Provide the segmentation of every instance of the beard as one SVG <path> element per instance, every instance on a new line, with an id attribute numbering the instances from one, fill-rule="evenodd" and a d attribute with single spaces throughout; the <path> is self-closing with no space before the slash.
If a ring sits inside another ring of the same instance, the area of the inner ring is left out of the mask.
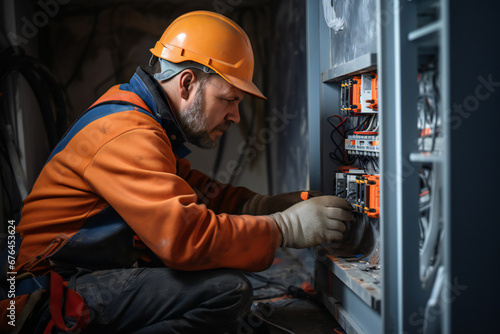
<path id="1" fill-rule="evenodd" d="M 205 108 L 204 88 L 202 84 L 198 89 L 192 103 L 179 113 L 179 123 L 185 135 L 189 142 L 201 148 L 210 149 L 216 147 L 220 136 L 212 138 L 209 133 L 215 130 L 219 130 L 223 132 L 227 131 L 231 124 L 231 121 L 226 121 L 212 129 L 210 129 L 207 117 L 203 112 Z"/>

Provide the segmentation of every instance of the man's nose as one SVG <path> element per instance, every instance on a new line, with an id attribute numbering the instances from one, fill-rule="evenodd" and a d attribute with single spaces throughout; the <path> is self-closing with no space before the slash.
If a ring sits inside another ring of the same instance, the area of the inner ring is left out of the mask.
<path id="1" fill-rule="evenodd" d="M 235 105 L 231 107 L 227 115 L 226 116 L 226 120 L 231 121 L 236 124 L 238 124 L 240 121 L 239 107 L 238 104 L 235 104 Z"/>

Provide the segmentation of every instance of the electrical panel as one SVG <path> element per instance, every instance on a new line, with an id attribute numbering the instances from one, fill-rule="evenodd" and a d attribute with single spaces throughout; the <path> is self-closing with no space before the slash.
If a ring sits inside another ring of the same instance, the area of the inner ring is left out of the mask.
<path id="1" fill-rule="evenodd" d="M 329 146 L 333 149 L 329 153 L 329 157 L 338 168 L 332 176 L 333 194 L 350 202 L 358 220 L 372 226 L 379 226 L 380 210 L 380 184 L 379 165 L 380 145 L 377 72 L 370 71 L 350 76 L 348 75 L 335 83 L 340 85 L 340 104 L 337 108 L 338 114 L 330 115 L 327 120 L 331 127 L 330 140 Z M 378 250 L 379 239 L 374 239 L 370 249 L 365 249 L 366 254 L 348 254 L 357 256 L 361 259 L 379 258 L 379 253 L 372 250 Z"/>
<path id="2" fill-rule="evenodd" d="M 342 1 L 322 1 L 325 15 L 331 14 L 342 18 L 346 24 L 340 29 L 323 30 L 320 22 L 320 41 L 331 41 L 331 43 L 320 43 L 320 59 L 322 88 L 318 93 L 312 88 L 309 92 L 309 110 L 320 110 L 319 116 L 311 113 L 309 120 L 309 131 L 311 142 L 311 171 L 320 171 L 321 190 L 325 193 L 338 196 L 350 203 L 355 220 L 347 223 L 342 241 L 326 245 L 321 245 L 318 254 L 327 253 L 318 263 L 315 274 L 315 286 L 322 297 L 323 302 L 347 333 L 365 333 L 367 328 L 375 329 L 374 333 L 381 333 L 382 284 L 381 241 L 382 207 L 381 188 L 383 180 L 380 161 L 383 155 L 382 148 L 381 116 L 384 112 L 379 102 L 379 85 L 380 79 L 377 65 L 376 42 L 378 37 L 376 30 L 376 0 L 350 2 Z M 360 318 L 374 320 L 366 327 L 358 322 Z M 329 52 L 329 67 L 322 61 Z M 313 176 L 311 182 L 312 188 L 318 184 Z M 313 80 L 314 69 L 308 76 Z M 316 161 L 320 161 L 321 168 L 317 168 Z M 315 105 L 315 96 L 320 102 Z M 314 6 L 314 0 L 307 5 Z M 338 22 L 331 16 L 331 22 Z M 320 148 L 317 155 L 316 147 Z"/>
<path id="3" fill-rule="evenodd" d="M 495 276 L 484 255 L 484 245 L 495 245 L 497 225 L 493 214 L 473 209 L 495 201 L 495 196 L 475 196 L 482 193 L 475 183 L 461 182 L 470 174 L 469 153 L 486 153 L 488 145 L 474 145 L 474 138 L 482 138 L 484 119 L 495 125 L 492 117 L 497 117 L 498 95 L 494 85 L 498 86 L 498 48 L 490 44 L 500 29 L 493 17 L 497 4 L 492 1 L 482 4 L 441 0 L 419 1 L 338 1 L 322 0 L 322 6 L 314 7 L 315 1 L 307 2 L 308 12 L 324 14 L 327 22 L 318 24 L 314 14 L 309 20 L 311 46 L 316 40 L 319 52 L 310 54 L 319 59 L 320 90 L 316 90 L 318 78 L 308 75 L 313 84 L 309 90 L 310 136 L 316 140 L 311 147 L 311 156 L 322 164 L 311 163 L 311 183 L 317 182 L 314 176 L 319 173 L 322 189 L 350 201 L 357 219 L 353 225 L 361 232 L 373 236 L 371 246 L 351 254 L 333 246 L 328 256 L 319 258 L 316 274 L 316 286 L 324 304 L 347 333 L 412 333 L 499 332 L 500 327 L 495 319 L 497 289 L 486 283 Z M 470 22 L 480 22 L 489 27 L 479 34 L 462 21 L 452 18 L 467 17 Z M 464 39 L 489 51 L 476 54 L 463 46 Z M 480 230 L 470 227 L 477 221 L 488 225 Z M 479 304 L 484 306 L 477 310 L 469 306 Z M 322 135 L 315 135 L 319 126 Z M 374 21 L 378 29 L 369 26 Z M 370 46 L 378 42 L 376 50 Z M 484 294 L 492 297 L 485 301 Z"/>
<path id="4" fill-rule="evenodd" d="M 322 191 L 343 198 L 350 203 L 356 220 L 348 223 L 344 238 L 349 247 L 340 242 L 327 248 L 328 256 L 318 264 L 316 286 L 323 297 L 323 302 L 347 333 L 396 333 L 405 331 L 434 333 L 440 324 L 427 315 L 438 307 L 435 296 L 439 294 L 443 283 L 444 263 L 445 215 L 443 194 L 446 190 L 442 168 L 446 142 L 446 121 L 443 115 L 442 86 L 439 55 L 435 46 L 424 48 L 417 55 L 415 46 L 405 44 L 404 48 L 395 41 L 387 42 L 387 34 L 381 41 L 388 50 L 378 48 L 379 55 L 371 51 L 353 57 L 353 53 L 367 45 L 361 36 L 356 36 L 363 22 L 376 21 L 380 11 L 373 8 L 375 1 L 357 2 L 326 1 L 322 3 L 346 23 L 341 30 L 329 30 L 330 45 L 325 44 L 325 51 L 320 58 L 330 53 L 330 67 L 322 67 L 322 89 L 319 94 L 321 140 L 320 151 Z M 402 39 L 411 44 L 410 38 L 421 33 L 416 25 L 424 26 L 436 18 L 443 1 L 405 4 L 408 8 L 397 14 L 408 19 L 402 21 L 402 27 L 414 26 L 411 34 L 401 33 Z M 417 317 L 423 325 L 411 327 L 406 321 L 411 315 L 399 316 L 401 295 L 420 307 L 423 314 Z M 365 26 L 370 32 L 363 35 L 379 38 L 376 28 Z M 401 59 L 396 63 L 392 58 L 400 55 L 389 50 L 401 46 Z M 400 262 L 411 253 L 413 262 Z M 377 5 L 390 6 L 392 2 L 383 0 Z M 386 290 L 390 287 L 400 286 L 403 290 Z M 399 66 L 404 69 L 404 74 L 393 69 Z M 309 129 L 314 139 L 316 129 Z M 391 32 L 385 25 L 381 30 Z M 390 327 L 393 320 L 398 327 Z M 363 20 L 356 19 L 362 13 Z"/>

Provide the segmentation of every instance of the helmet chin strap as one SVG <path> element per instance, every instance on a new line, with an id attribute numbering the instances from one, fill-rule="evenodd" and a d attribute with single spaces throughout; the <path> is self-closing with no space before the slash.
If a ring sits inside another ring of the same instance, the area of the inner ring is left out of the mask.
<path id="1" fill-rule="evenodd" d="M 153 54 L 152 54 L 150 59 L 149 62 L 149 66 L 152 67 L 153 67 L 156 62 L 157 62 L 159 58 L 157 57 Z M 153 62 L 153 59 L 156 58 L 156 61 Z"/>
<path id="2" fill-rule="evenodd" d="M 159 58 L 160 63 L 161 67 L 161 73 L 154 74 L 155 79 L 159 81 L 164 81 L 169 79 L 173 77 L 181 72 L 186 69 L 197 69 L 202 71 L 206 73 L 215 74 L 217 73 L 208 67 L 193 61 L 186 61 L 179 63 L 174 63 L 161 58 Z"/>

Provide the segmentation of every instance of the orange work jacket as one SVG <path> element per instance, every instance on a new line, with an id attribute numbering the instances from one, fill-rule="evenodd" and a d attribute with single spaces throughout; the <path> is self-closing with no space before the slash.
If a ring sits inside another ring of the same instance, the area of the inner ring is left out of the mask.
<path id="1" fill-rule="evenodd" d="M 252 271 L 265 270 L 272 262 L 277 246 L 278 230 L 274 221 L 268 216 L 237 215 L 239 209 L 254 193 L 247 189 L 218 183 L 197 170 L 192 170 L 188 161 L 181 157 L 189 151 L 183 144 L 186 139 L 168 105 L 165 93 L 151 75 L 138 68 L 130 83 L 114 86 L 78 119 L 55 148 L 45 165 L 25 202 L 17 229 L 22 239 L 16 266 L 17 272 L 29 271 L 39 275 L 56 266 L 88 267 L 95 269 L 132 266 L 146 249 L 167 267 L 184 270 L 198 270 L 224 267 Z"/>

